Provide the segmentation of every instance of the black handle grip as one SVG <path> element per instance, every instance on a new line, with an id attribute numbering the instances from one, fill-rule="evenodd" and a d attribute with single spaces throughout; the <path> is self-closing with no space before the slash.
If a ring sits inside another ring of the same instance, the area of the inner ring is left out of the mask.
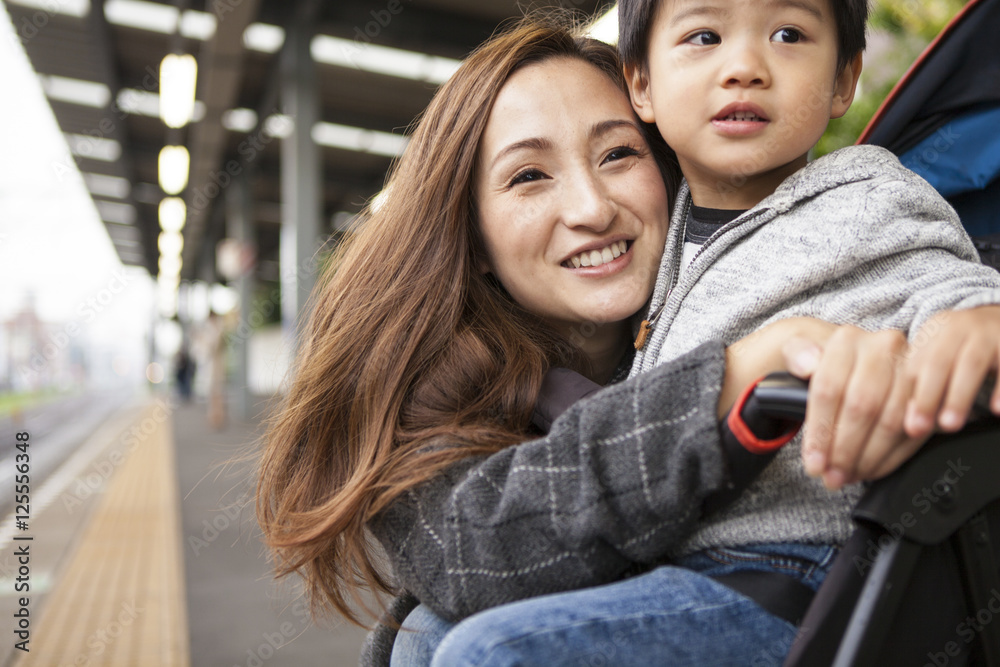
<path id="1" fill-rule="evenodd" d="M 786 421 L 803 421 L 805 417 L 808 388 L 808 381 L 796 377 L 786 372 L 775 372 L 767 376 L 758 383 L 751 396 L 747 401 L 743 411 L 744 420 L 749 420 L 750 416 L 768 419 L 776 419 Z"/>
<path id="2" fill-rule="evenodd" d="M 759 439 L 770 439 L 789 432 L 804 420 L 808 393 L 808 382 L 800 379 L 786 372 L 775 372 L 767 376 L 758 383 L 747 398 L 740 413 L 742 420 Z"/>

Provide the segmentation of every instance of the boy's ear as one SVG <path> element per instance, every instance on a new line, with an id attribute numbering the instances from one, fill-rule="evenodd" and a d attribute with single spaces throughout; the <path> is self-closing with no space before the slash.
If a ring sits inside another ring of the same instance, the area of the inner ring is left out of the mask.
<path id="1" fill-rule="evenodd" d="M 655 118 L 653 113 L 649 85 L 649 76 L 642 65 L 626 65 L 623 70 L 628 87 L 631 103 L 636 113 L 640 119 L 647 123 L 655 123 Z"/>
<path id="2" fill-rule="evenodd" d="M 850 107 L 855 96 L 858 82 L 862 70 L 863 56 L 860 51 L 840 72 L 836 78 L 830 118 L 841 118 Z"/>

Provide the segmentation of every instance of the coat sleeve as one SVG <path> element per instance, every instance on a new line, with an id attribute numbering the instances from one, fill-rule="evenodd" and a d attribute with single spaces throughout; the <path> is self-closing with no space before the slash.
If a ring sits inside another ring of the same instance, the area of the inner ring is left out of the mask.
<path id="1" fill-rule="evenodd" d="M 802 312 L 835 322 L 850 322 L 869 329 L 893 328 L 907 332 L 912 344 L 928 318 L 939 312 L 1000 304 L 1000 272 L 981 263 L 977 251 L 954 210 L 926 181 L 909 172 L 897 172 L 893 178 L 877 179 L 871 183 L 860 207 L 846 224 L 850 228 L 830 229 L 841 238 L 829 282 L 821 288 L 835 295 L 819 312 Z M 831 247 L 837 247 L 835 239 L 831 238 Z M 887 320 L 884 313 L 893 313 Z"/>
<path id="2" fill-rule="evenodd" d="M 491 456 L 463 461 L 428 483 L 411 490 L 369 525 L 384 548 L 399 584 L 446 619 L 457 620 L 483 609 L 531 596 L 600 584 L 619 579 L 631 565 L 655 562 L 692 529 L 706 496 L 726 488 L 728 459 L 720 440 L 716 408 L 724 367 L 723 347 L 709 342 L 675 362 L 602 390 L 572 406 L 554 422 L 548 436 L 507 448 Z"/>

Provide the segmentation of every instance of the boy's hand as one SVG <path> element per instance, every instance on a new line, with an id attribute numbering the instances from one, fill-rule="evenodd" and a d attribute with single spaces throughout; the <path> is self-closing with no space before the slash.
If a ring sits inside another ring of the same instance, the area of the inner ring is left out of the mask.
<path id="1" fill-rule="evenodd" d="M 904 425 L 908 436 L 917 437 L 929 435 L 936 426 L 942 431 L 953 432 L 963 428 L 975 398 L 988 374 L 997 371 L 1000 366 L 1000 306 L 986 306 L 967 310 L 942 312 L 929 319 L 915 337 L 906 361 L 908 374 L 914 384 L 914 394 L 907 406 Z M 992 413 L 1000 415 L 1000 381 L 993 388 L 990 406 Z"/>
<path id="2" fill-rule="evenodd" d="M 894 331 L 871 333 L 852 326 L 842 326 L 823 344 L 803 338 L 792 339 L 785 347 L 785 355 L 791 372 L 803 378 L 811 378 L 802 450 L 805 469 L 811 476 L 822 476 L 827 488 L 836 489 L 847 483 L 885 476 L 912 455 L 927 440 L 925 436 L 910 437 L 902 429 L 906 406 L 912 392 L 912 379 L 905 371 L 906 338 L 902 333 Z"/>

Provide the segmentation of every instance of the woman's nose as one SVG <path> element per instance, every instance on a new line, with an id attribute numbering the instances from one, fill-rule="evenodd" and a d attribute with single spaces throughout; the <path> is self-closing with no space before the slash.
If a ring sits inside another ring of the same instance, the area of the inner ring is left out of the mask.
<path id="1" fill-rule="evenodd" d="M 749 39 L 732 41 L 727 50 L 727 58 L 721 79 L 724 86 L 757 87 L 765 87 L 771 84 L 768 64 L 760 46 L 754 43 Z"/>
<path id="2" fill-rule="evenodd" d="M 592 174 L 580 174 L 570 179 L 567 187 L 563 188 L 562 217 L 564 224 L 570 227 L 585 227 L 597 231 L 602 231 L 610 225 L 617 213 L 617 205 L 609 195 L 597 176 Z"/>

